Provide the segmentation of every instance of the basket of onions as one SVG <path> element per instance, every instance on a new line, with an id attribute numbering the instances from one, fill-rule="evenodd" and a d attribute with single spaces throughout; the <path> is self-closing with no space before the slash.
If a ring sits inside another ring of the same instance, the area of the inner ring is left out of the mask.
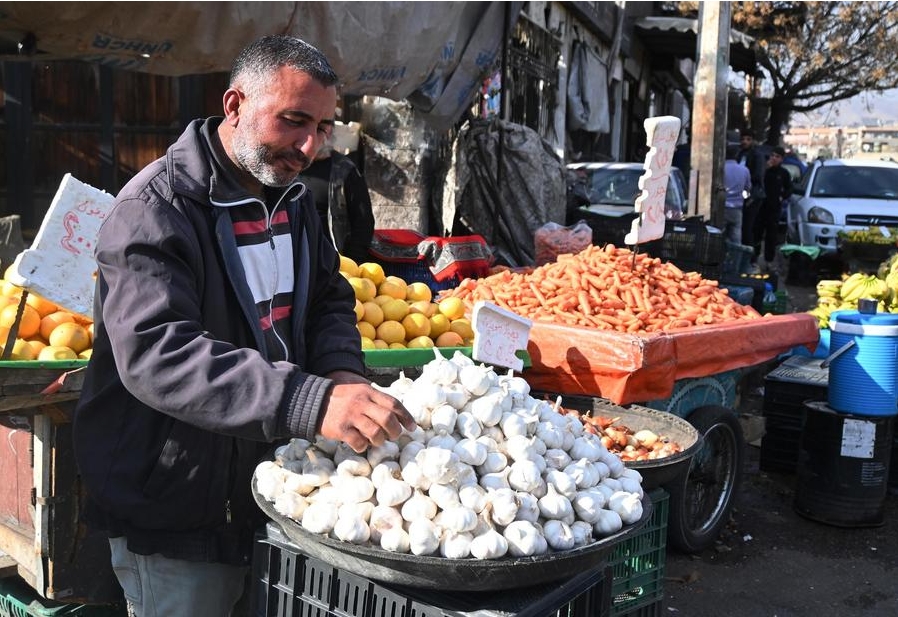
<path id="1" fill-rule="evenodd" d="M 276 450 L 273 459 L 260 462 L 253 477 L 253 491 L 258 504 L 303 552 L 345 570 L 383 582 L 433 589 L 482 590 L 514 588 L 564 579 L 602 564 L 617 544 L 642 528 L 651 516 L 651 500 L 644 494 L 640 472 L 626 467 L 575 415 L 562 413 L 557 404 L 533 397 L 525 379 L 476 362 L 457 352 L 450 360 L 435 350 L 435 357 L 414 381 L 402 375 L 384 390 L 399 398 L 416 419 L 417 429 L 359 455 L 343 443 L 319 438 L 313 442 L 296 438 Z"/>

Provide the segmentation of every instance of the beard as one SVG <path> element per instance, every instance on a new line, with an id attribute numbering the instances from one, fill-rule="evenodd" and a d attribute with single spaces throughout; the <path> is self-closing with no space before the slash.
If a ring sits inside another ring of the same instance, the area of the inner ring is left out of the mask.
<path id="1" fill-rule="evenodd" d="M 286 187 L 295 181 L 301 172 L 309 166 L 310 162 L 308 158 L 300 152 L 291 152 L 287 154 L 279 154 L 266 145 L 259 143 L 253 144 L 248 142 L 236 134 L 232 144 L 234 156 L 239 164 L 249 173 L 264 186 L 273 187 Z M 294 168 L 297 162 L 301 165 L 300 171 L 277 166 L 277 160 L 289 161 Z"/>

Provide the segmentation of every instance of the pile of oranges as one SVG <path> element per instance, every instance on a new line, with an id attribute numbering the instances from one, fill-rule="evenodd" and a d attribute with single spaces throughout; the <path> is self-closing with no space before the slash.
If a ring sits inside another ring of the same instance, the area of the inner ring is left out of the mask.
<path id="1" fill-rule="evenodd" d="M 357 325 L 362 338 L 362 349 L 391 349 L 471 346 L 474 334 L 470 321 L 465 315 L 465 306 L 460 299 L 451 297 L 435 302 L 429 285 L 422 282 L 407 282 L 399 276 L 386 276 L 381 265 L 374 262 L 357 263 L 348 257 L 341 256 L 341 272 L 355 290 Z"/>
<path id="2" fill-rule="evenodd" d="M 19 311 L 17 336 L 9 356 L 10 360 L 69 360 L 90 358 L 93 335 L 93 325 L 91 321 L 62 309 L 52 302 L 32 292 L 27 293 L 24 306 L 20 306 L 23 290 L 10 282 L 5 275 L 0 282 L 0 353 L 5 349 L 10 331 L 16 323 Z"/>

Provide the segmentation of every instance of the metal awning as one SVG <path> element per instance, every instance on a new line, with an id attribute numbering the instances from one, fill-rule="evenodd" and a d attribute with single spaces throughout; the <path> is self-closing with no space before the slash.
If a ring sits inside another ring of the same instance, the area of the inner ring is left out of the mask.
<path id="1" fill-rule="evenodd" d="M 697 34 L 699 27 L 698 20 L 681 17 L 640 17 L 634 22 L 634 26 L 642 42 L 652 54 L 673 55 L 677 57 L 696 59 L 697 51 Z M 730 67 L 735 71 L 750 74 L 754 73 L 756 68 L 756 60 L 752 45 L 754 39 L 741 32 L 730 29 Z"/>

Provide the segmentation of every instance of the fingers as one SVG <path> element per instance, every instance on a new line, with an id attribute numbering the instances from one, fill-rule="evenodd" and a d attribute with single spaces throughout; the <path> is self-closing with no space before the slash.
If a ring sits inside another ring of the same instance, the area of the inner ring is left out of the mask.
<path id="1" fill-rule="evenodd" d="M 398 400 L 391 396 L 378 391 L 367 384 L 341 384 L 334 385 L 326 402 L 320 431 L 323 436 L 343 441 L 358 453 L 372 446 L 381 446 L 385 441 L 398 438 L 404 429 L 413 430 L 416 425 L 411 415 Z"/>

